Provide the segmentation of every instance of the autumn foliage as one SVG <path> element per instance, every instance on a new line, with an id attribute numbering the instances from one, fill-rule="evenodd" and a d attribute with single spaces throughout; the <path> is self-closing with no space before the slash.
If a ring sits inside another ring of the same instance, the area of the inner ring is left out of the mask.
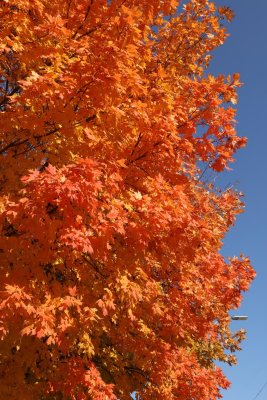
<path id="1" fill-rule="evenodd" d="M 239 76 L 212 76 L 207 73 L 211 51 L 223 43 L 226 37 L 224 22 L 234 16 L 228 7 L 217 7 L 208 0 L 175 1 L 171 0 L 1 0 L 0 5 L 0 205 L 1 209 L 0 280 L 0 400 L 103 400 L 128 399 L 133 391 L 139 400 L 214 400 L 220 397 L 219 387 L 228 387 L 228 382 L 215 364 L 217 360 L 234 363 L 233 352 L 239 348 L 244 332 L 231 333 L 229 311 L 238 306 L 254 275 L 247 258 L 224 259 L 220 253 L 223 238 L 243 206 L 238 192 L 232 190 L 218 191 L 204 179 L 206 170 L 223 171 L 232 160 L 235 151 L 245 144 L 245 139 L 237 136 L 235 129 L 235 111 L 231 105 L 237 102 L 236 88 L 240 86 Z"/>

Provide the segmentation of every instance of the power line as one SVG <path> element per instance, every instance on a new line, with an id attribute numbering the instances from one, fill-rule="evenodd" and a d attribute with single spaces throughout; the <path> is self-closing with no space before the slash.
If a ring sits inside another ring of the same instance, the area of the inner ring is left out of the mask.
<path id="1" fill-rule="evenodd" d="M 266 381 L 261 388 L 254 398 L 251 400 L 256 400 L 262 392 L 267 384 L 267 381 Z"/>

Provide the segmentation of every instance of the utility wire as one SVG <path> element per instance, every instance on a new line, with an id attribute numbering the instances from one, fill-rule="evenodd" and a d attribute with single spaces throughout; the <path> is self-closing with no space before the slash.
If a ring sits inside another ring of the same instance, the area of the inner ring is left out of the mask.
<path id="1" fill-rule="evenodd" d="M 267 384 L 267 380 L 263 385 L 259 391 L 252 400 L 256 400 L 262 392 Z"/>

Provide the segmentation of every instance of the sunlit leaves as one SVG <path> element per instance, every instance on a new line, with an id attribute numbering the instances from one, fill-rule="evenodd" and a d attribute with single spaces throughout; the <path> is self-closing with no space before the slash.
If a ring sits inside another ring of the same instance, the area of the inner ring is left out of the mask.
<path id="1" fill-rule="evenodd" d="M 214 400 L 220 396 L 218 388 L 229 385 L 214 360 L 235 363 L 233 352 L 239 349 L 244 332 L 230 333 L 229 311 L 238 306 L 254 275 L 247 258 L 241 257 L 226 261 L 219 253 L 224 236 L 243 208 L 240 194 L 233 190 L 219 191 L 205 181 L 205 171 L 223 171 L 233 160 L 235 151 L 245 145 L 245 139 L 236 135 L 235 126 L 236 89 L 241 86 L 239 74 L 212 76 L 206 73 L 212 50 L 222 44 L 227 35 L 221 21 L 232 19 L 232 11 L 206 0 L 181 1 L 177 10 L 177 1 L 155 0 L 151 1 L 5 0 L 0 4 L 0 113 L 1 198 L 0 335 L 1 373 L 0 400 L 23 398 L 100 400 L 127 399 L 134 390 L 138 399 Z"/>

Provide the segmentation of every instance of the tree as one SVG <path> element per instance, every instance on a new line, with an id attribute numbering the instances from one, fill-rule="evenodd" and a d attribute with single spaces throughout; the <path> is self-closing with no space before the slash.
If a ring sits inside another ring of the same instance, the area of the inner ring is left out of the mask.
<path id="1" fill-rule="evenodd" d="M 229 383 L 215 364 L 216 360 L 234 363 L 233 352 L 239 348 L 244 332 L 231 333 L 229 311 L 238 306 L 254 275 L 248 259 L 243 256 L 226 261 L 219 252 L 225 235 L 243 208 L 240 194 L 233 190 L 219 191 L 204 181 L 204 170 L 220 172 L 232 161 L 235 151 L 245 144 L 245 139 L 237 136 L 235 129 L 235 111 L 229 104 L 237 101 L 236 89 L 240 86 L 239 76 L 211 76 L 206 72 L 213 49 L 222 44 L 227 35 L 222 23 L 234 16 L 228 7 L 217 8 L 208 0 L 193 0 L 177 4 L 177 0 L 3 0 L 0 5 L 0 67 L 1 71 L 0 100 L 1 237 L 0 370 L 0 399 L 46 400 L 51 399 L 128 399 L 134 390 L 138 399 L 212 400 L 220 397 L 219 387 L 226 388 Z"/>

